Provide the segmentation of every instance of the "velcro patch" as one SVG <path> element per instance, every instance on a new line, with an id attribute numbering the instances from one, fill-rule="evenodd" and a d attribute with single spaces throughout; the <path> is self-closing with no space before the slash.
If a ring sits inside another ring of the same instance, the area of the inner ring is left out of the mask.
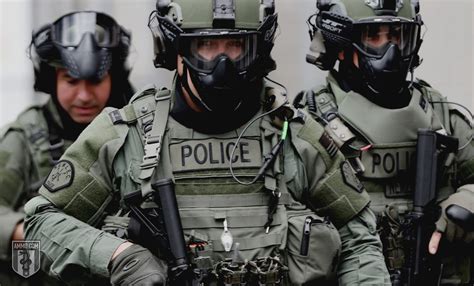
<path id="1" fill-rule="evenodd" d="M 61 160 L 54 166 L 43 185 L 47 189 L 51 192 L 55 192 L 65 188 L 71 185 L 73 181 L 74 175 L 74 168 L 71 162 L 66 160 Z"/>
<path id="2" fill-rule="evenodd" d="M 363 185 L 357 177 L 349 162 L 345 161 L 341 164 L 341 170 L 343 177 L 344 183 L 360 193 L 364 190 L 364 186 Z"/>
<path id="3" fill-rule="evenodd" d="M 235 143 L 235 139 L 207 139 L 205 140 L 190 140 L 170 145 L 171 163 L 172 161 L 173 171 L 178 172 L 183 171 L 204 170 L 229 169 L 231 153 Z M 234 154 L 232 163 L 234 168 L 259 168 L 262 163 L 262 154 L 259 140 L 255 139 L 250 139 L 243 138 L 239 142 Z"/>

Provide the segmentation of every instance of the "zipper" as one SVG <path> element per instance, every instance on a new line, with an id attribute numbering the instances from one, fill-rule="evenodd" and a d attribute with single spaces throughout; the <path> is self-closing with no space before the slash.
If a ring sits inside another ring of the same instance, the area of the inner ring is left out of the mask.
<path id="1" fill-rule="evenodd" d="M 313 221 L 313 217 L 309 216 L 305 219 L 304 223 L 302 241 L 301 239 L 300 255 L 307 256 L 308 254 L 309 245 L 310 239 L 311 229 L 311 225 Z"/>
<path id="2" fill-rule="evenodd" d="M 326 216 L 323 220 L 317 219 L 312 218 L 314 217 L 309 216 L 305 218 L 301 243 L 300 250 L 300 255 L 304 256 L 308 256 L 309 247 L 311 232 L 311 226 L 314 224 L 320 224 L 324 223 L 328 224 L 330 223 L 328 218 Z"/>

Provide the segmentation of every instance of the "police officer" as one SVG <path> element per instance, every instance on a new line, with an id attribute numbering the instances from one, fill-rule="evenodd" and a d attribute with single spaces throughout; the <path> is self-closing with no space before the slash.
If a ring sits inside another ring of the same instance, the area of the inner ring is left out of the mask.
<path id="1" fill-rule="evenodd" d="M 429 244 L 424 246 L 432 254 L 438 253 L 441 237 L 454 244 L 445 247 L 451 251 L 439 254 L 444 256 L 441 284 L 466 284 L 473 279 L 469 269 L 473 234 L 447 218 L 445 208 L 453 204 L 463 207 L 472 213 L 474 206 L 474 189 L 473 185 L 474 152 L 472 118 L 467 118 L 450 104 L 440 93 L 421 80 L 413 80 L 413 71 L 421 63 L 418 53 L 422 40 L 420 34 L 422 24 L 419 1 L 409 0 L 364 1 L 360 0 L 317 0 L 317 13 L 308 20 L 312 27 L 312 43 L 306 60 L 324 70 L 330 70 L 326 84 L 300 94 L 295 101 L 296 105 L 305 105 L 318 121 L 323 123 L 333 139 L 349 160 L 371 196 L 371 207 L 378 215 L 386 262 L 394 282 L 406 281 L 407 277 L 403 270 L 409 263 L 406 250 L 407 234 L 404 224 L 413 199 L 417 129 L 430 129 L 459 139 L 459 148 L 444 161 L 445 171 L 438 187 L 438 201 L 442 210 Z M 340 62 L 338 70 L 333 69 L 336 61 Z"/>
<path id="2" fill-rule="evenodd" d="M 154 221 L 156 196 L 151 187 L 157 178 L 174 182 L 182 227 L 193 268 L 204 285 L 301 285 L 305 283 L 331 283 L 337 274 L 342 284 L 359 283 L 383 284 L 389 281 L 375 227 L 375 217 L 368 207 L 367 194 L 341 153 L 336 150 L 321 127 L 304 112 L 288 105 L 284 93 L 263 78 L 276 67 L 270 55 L 277 26 L 274 1 L 243 0 L 239 1 L 183 0 L 159 0 L 149 22 L 155 45 L 155 66 L 177 71 L 171 90 L 148 87 L 135 94 L 129 105 L 121 109 L 110 109 L 98 116 L 67 151 L 50 174 L 40 190 L 40 195 L 26 205 L 26 238 L 40 240 L 43 254 L 49 258 L 42 267 L 51 274 L 65 281 L 73 279 L 105 278 L 115 285 L 131 285 L 176 283 L 171 274 L 178 270 L 166 253 L 166 247 L 158 248 L 160 235 L 156 233 L 152 239 L 149 229 L 137 213 L 140 207 Z M 171 204 L 162 208 L 171 210 Z"/>
<path id="3" fill-rule="evenodd" d="M 130 34 L 115 22 L 113 18 L 105 14 L 91 11 L 70 13 L 61 17 L 51 24 L 46 25 L 33 33 L 30 48 L 31 59 L 34 66 L 35 80 L 34 87 L 38 94 L 43 93 L 48 95 L 47 100 L 39 105 L 32 106 L 18 116 L 17 120 L 7 126 L 0 133 L 0 223 L 2 231 L 0 233 L 0 255 L 2 262 L 2 271 L 11 271 L 11 240 L 23 240 L 23 206 L 32 197 L 37 195 L 37 191 L 48 174 L 68 146 L 72 144 L 88 124 L 107 106 L 121 107 L 125 105 L 133 93 L 128 77 L 130 70 L 126 64 L 130 43 Z M 11 285 L 13 281 L 0 281 L 4 285 Z M 19 277 L 16 273 L 9 274 Z"/>

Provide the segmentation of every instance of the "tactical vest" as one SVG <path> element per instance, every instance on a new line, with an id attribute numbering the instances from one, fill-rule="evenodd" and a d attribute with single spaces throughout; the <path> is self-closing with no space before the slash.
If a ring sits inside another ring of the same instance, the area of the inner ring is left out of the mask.
<path id="1" fill-rule="evenodd" d="M 416 159 L 415 153 L 416 149 L 417 132 L 418 128 L 428 128 L 449 135 L 449 112 L 447 104 L 433 104 L 429 102 L 443 102 L 447 101 L 438 92 L 424 84 L 415 84 L 412 94 L 412 99 L 407 107 L 393 110 L 383 108 L 371 102 L 361 95 L 352 91 L 344 92 L 330 75 L 328 79 L 329 86 L 321 86 L 305 93 L 303 105 L 306 105 L 316 119 L 324 124 L 325 128 L 350 162 L 368 191 L 371 198 L 371 208 L 378 214 L 383 212 L 387 204 L 395 205 L 401 213 L 411 210 L 411 202 L 413 194 Z M 455 191 L 450 185 L 450 180 L 446 180 L 445 184 L 438 194 L 439 199 L 443 199 Z M 448 166 L 453 162 L 447 162 Z M 452 168 L 447 172 L 453 172 Z M 383 120 L 383 124 L 378 123 Z"/>
<path id="2" fill-rule="evenodd" d="M 384 109 L 372 103 L 361 95 L 354 92 L 344 92 L 338 85 L 333 76 L 329 74 L 327 86 L 321 86 L 302 94 L 301 104 L 307 107 L 312 115 L 325 125 L 325 128 L 354 168 L 369 193 L 371 200 L 371 208 L 377 215 L 378 230 L 384 246 L 384 254 L 387 266 L 391 273 L 396 273 L 404 266 L 405 260 L 404 240 L 402 223 L 403 215 L 412 209 L 416 158 L 415 154 L 418 128 L 427 128 L 450 135 L 450 118 L 449 107 L 444 97 L 422 81 L 414 83 L 412 98 L 408 107 L 395 110 Z M 444 268 L 442 281 L 451 281 L 455 284 L 459 282 L 459 276 L 452 281 L 453 274 L 469 273 L 469 258 L 461 256 L 443 258 Z M 438 200 L 444 199 L 455 191 L 453 182 L 456 175 L 456 165 L 450 157 L 445 163 L 445 175 L 438 192 Z M 383 126 L 378 124 L 379 120 L 384 122 Z M 453 263 L 453 258 L 460 260 Z"/>
<path id="3" fill-rule="evenodd" d="M 242 181 L 250 181 L 261 167 L 264 157 L 278 141 L 281 131 L 273 126 L 268 116 L 264 117 L 249 127 L 238 143 L 233 157 L 231 153 L 243 128 L 223 134 L 213 135 L 202 134 L 182 125 L 169 116 L 171 91 L 148 88 L 133 98 L 129 106 L 109 113 L 114 124 L 131 123 L 128 139 L 114 161 L 114 172 L 123 175 L 119 181 L 121 190 L 141 190 L 144 195 L 151 191 L 150 180 L 154 168 L 159 165 L 160 178 L 173 178 L 184 233 L 188 240 L 200 242 L 193 245 L 194 263 L 199 266 L 206 265 L 213 269 L 230 266 L 221 264 L 234 256 L 236 242 L 239 246 L 238 252 L 243 262 L 258 263 L 264 258 L 276 259 L 288 269 L 288 278 L 294 286 L 310 281 L 332 279 L 336 269 L 340 246 L 340 239 L 337 231 L 331 223 L 293 199 L 286 186 L 282 156 L 278 156 L 273 166 L 265 174 L 264 178 L 251 185 L 241 185 L 234 180 L 228 170 L 231 159 L 235 175 Z M 260 278 L 263 285 L 287 285 L 282 281 L 278 282 L 275 273 L 263 273 Z M 236 270 L 234 275 L 225 278 L 229 285 L 243 283 L 244 275 Z M 232 238 L 231 248 L 224 242 L 222 236 L 231 234 Z"/>
<path id="4" fill-rule="evenodd" d="M 22 205 L 30 198 L 36 194 L 39 188 L 51 170 L 51 169 L 61 156 L 66 148 L 72 144 L 72 142 L 63 140 L 58 134 L 56 126 L 59 118 L 55 118 L 55 107 L 52 101 L 48 100 L 45 104 L 31 107 L 18 116 L 17 120 L 3 131 L 5 134 L 11 131 L 17 131 L 23 133 L 27 141 L 25 143 L 29 149 L 25 151 L 29 154 L 31 167 L 28 171 L 28 176 L 25 182 L 26 188 L 22 197 L 16 205 Z"/>

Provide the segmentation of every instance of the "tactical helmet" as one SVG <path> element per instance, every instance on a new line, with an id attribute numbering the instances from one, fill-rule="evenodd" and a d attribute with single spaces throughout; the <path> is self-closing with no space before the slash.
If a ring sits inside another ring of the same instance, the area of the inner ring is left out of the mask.
<path id="1" fill-rule="evenodd" d="M 191 96 L 192 100 L 205 110 L 215 112 L 223 112 L 232 111 L 240 105 L 246 95 L 242 90 L 260 80 L 271 71 L 275 69 L 275 64 L 270 55 L 273 45 L 277 22 L 274 0 L 158 0 L 156 4 L 157 10 L 150 15 L 149 26 L 154 39 L 155 66 L 172 70 L 176 69 L 178 54 L 183 58 L 183 66 L 184 72 L 181 81 L 182 85 Z M 235 56 L 231 55 L 232 47 L 210 57 L 199 52 L 199 47 L 217 39 L 228 41 L 238 46 L 239 51 Z M 200 96 L 194 95 L 188 85 L 188 71 L 192 82 Z"/>
<path id="2" fill-rule="evenodd" d="M 95 81 L 100 81 L 109 71 L 112 78 L 112 94 L 117 91 L 126 97 L 120 100 L 121 105 L 127 102 L 133 91 L 128 80 L 130 69 L 127 65 L 126 61 L 129 51 L 131 35 L 111 17 L 103 13 L 91 11 L 81 11 L 67 14 L 33 32 L 30 47 L 30 57 L 33 62 L 35 75 L 35 89 L 44 92 L 54 95 L 56 91 L 56 75 L 55 68 L 65 68 L 70 76 L 74 78 Z"/>
<path id="3" fill-rule="evenodd" d="M 412 72 L 420 63 L 418 52 L 422 42 L 420 33 L 422 22 L 419 12 L 419 0 L 317 0 L 317 13 L 311 17 L 308 22 L 312 25 L 312 40 L 311 51 L 307 56 L 307 61 L 316 65 L 323 70 L 331 69 L 334 65 L 339 51 L 345 51 L 345 59 L 342 63 L 343 67 L 348 69 L 365 86 L 367 91 L 375 95 L 400 93 L 405 84 L 408 71 Z M 358 67 L 354 66 L 352 53 L 357 53 Z M 315 17 L 315 23 L 310 22 Z"/>

